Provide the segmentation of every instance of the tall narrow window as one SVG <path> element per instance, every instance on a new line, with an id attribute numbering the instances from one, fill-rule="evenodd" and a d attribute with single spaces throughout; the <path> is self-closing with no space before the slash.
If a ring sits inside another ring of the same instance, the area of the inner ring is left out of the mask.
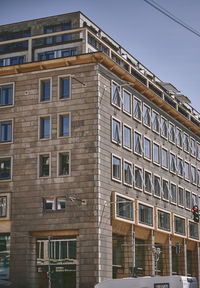
<path id="1" fill-rule="evenodd" d="M 182 187 L 178 187 L 178 205 L 182 206 L 183 208 L 184 204 L 184 191 Z"/>
<path id="2" fill-rule="evenodd" d="M 61 137 L 65 136 L 69 136 L 70 132 L 70 119 L 69 115 L 60 115 L 59 118 L 59 136 Z"/>
<path id="3" fill-rule="evenodd" d="M 11 179 L 11 158 L 0 158 L 0 180 L 6 180 Z"/>
<path id="4" fill-rule="evenodd" d="M 146 171 L 144 172 L 145 176 L 144 178 L 145 184 L 145 192 L 151 193 L 152 185 L 152 176 L 150 172 Z"/>
<path id="5" fill-rule="evenodd" d="M 134 101 L 133 112 L 134 118 L 140 121 L 141 121 L 142 117 L 141 105 L 141 101 L 138 99 L 134 97 Z"/>
<path id="6" fill-rule="evenodd" d="M 192 206 L 197 205 L 198 205 L 197 200 L 197 195 L 192 193 Z"/>
<path id="7" fill-rule="evenodd" d="M 131 94 L 128 92 L 124 90 L 123 93 L 123 110 L 129 114 L 131 114 Z"/>
<path id="8" fill-rule="evenodd" d="M 169 200 L 169 182 L 168 181 L 163 179 L 163 199 L 168 200 Z"/>
<path id="9" fill-rule="evenodd" d="M 142 173 L 142 169 L 138 167 L 135 166 L 135 174 L 134 172 L 135 178 L 135 188 L 142 189 L 143 179 Z"/>
<path id="10" fill-rule="evenodd" d="M 127 147 L 125 148 L 131 149 L 131 128 L 124 125 L 123 128 L 123 143 L 124 147 Z"/>
<path id="11" fill-rule="evenodd" d="M 151 158 L 151 142 L 148 138 L 144 137 L 144 158 L 145 158 L 150 160 Z"/>
<path id="12" fill-rule="evenodd" d="M 168 168 L 168 153 L 166 149 L 164 148 L 162 148 L 162 167 L 164 168 Z"/>
<path id="13" fill-rule="evenodd" d="M 197 180 L 196 182 L 197 179 L 196 178 L 196 167 L 195 167 L 191 165 L 191 179 L 193 184 L 196 184 Z"/>
<path id="14" fill-rule="evenodd" d="M 196 152 L 195 144 L 195 140 L 192 138 L 190 140 L 190 151 L 192 156 L 195 156 Z"/>
<path id="15" fill-rule="evenodd" d="M 174 173 L 176 173 L 176 159 L 174 154 L 170 153 L 170 171 Z"/>
<path id="16" fill-rule="evenodd" d="M 170 185 L 171 202 L 175 204 L 177 202 L 176 198 L 177 200 L 176 193 L 176 185 L 172 183 Z"/>
<path id="17" fill-rule="evenodd" d="M 160 156 L 159 145 L 155 143 L 153 143 L 153 162 L 157 164 L 160 164 Z"/>
<path id="18" fill-rule="evenodd" d="M 154 196 L 160 197 L 161 195 L 161 188 L 160 177 L 158 176 L 154 176 Z"/>
<path id="19" fill-rule="evenodd" d="M 120 107 L 120 100 L 121 102 L 120 96 L 121 98 L 120 93 L 121 93 L 120 90 L 120 86 L 119 86 L 113 82 L 112 83 L 112 103 L 117 106 Z"/>
<path id="20" fill-rule="evenodd" d="M 12 140 L 12 121 L 7 121 L 3 122 L 0 122 L 0 143 L 11 142 Z"/>
<path id="21" fill-rule="evenodd" d="M 185 161 L 185 178 L 186 180 L 190 180 L 190 174 L 189 163 Z"/>
<path id="22" fill-rule="evenodd" d="M 1 196 L 0 199 L 0 217 L 6 217 L 7 215 L 7 197 L 5 196 Z"/>
<path id="23" fill-rule="evenodd" d="M 177 146 L 182 147 L 182 132 L 178 127 L 177 130 Z"/>
<path id="24" fill-rule="evenodd" d="M 158 132 L 159 132 L 160 127 L 159 116 L 154 110 L 152 113 L 152 127 L 153 131 Z"/>
<path id="25" fill-rule="evenodd" d="M 197 185 L 200 186 L 200 169 L 197 169 Z"/>
<path id="26" fill-rule="evenodd" d="M 189 152 L 189 136 L 188 135 L 184 133 L 183 144 L 184 150 L 187 152 Z"/>
<path id="27" fill-rule="evenodd" d="M 50 117 L 43 117 L 41 118 L 40 119 L 40 138 L 42 139 L 46 139 L 50 138 Z"/>
<path id="28" fill-rule="evenodd" d="M 70 88 L 70 78 L 68 77 L 64 78 L 60 78 L 60 99 L 66 99 L 70 98 L 71 89 Z"/>
<path id="29" fill-rule="evenodd" d="M 13 85 L 6 85 L 4 86 L 0 86 L 0 106 L 5 106 L 14 104 L 13 103 Z"/>
<path id="30" fill-rule="evenodd" d="M 136 132 L 134 132 L 134 152 L 141 155 L 143 150 L 142 145 L 142 141 L 141 134 L 140 134 Z"/>
<path id="31" fill-rule="evenodd" d="M 40 97 L 40 101 L 49 101 L 51 96 L 49 95 L 51 95 L 50 86 L 51 86 L 50 83 L 50 79 L 44 79 L 46 80 L 41 80 L 40 84 L 41 86 Z"/>
<path id="32" fill-rule="evenodd" d="M 120 180 L 121 182 L 121 159 L 115 156 L 112 156 L 112 175 L 113 179 Z"/>
<path id="33" fill-rule="evenodd" d="M 40 177 L 48 177 L 50 174 L 50 159 L 49 154 L 45 154 L 47 155 L 40 155 L 39 161 L 40 163 Z"/>
<path id="34" fill-rule="evenodd" d="M 143 121 L 144 125 L 148 126 L 149 127 L 150 127 L 151 119 L 150 112 L 150 108 L 144 104 L 143 109 Z"/>
<path id="35" fill-rule="evenodd" d="M 186 190 L 185 195 L 185 205 L 187 209 L 191 209 L 191 193 L 190 192 Z"/>
<path id="36" fill-rule="evenodd" d="M 132 164 L 128 162 L 124 161 L 124 183 L 130 185 L 132 185 L 133 181 L 133 176 L 132 178 L 133 174 L 132 169 Z"/>
<path id="37" fill-rule="evenodd" d="M 197 143 L 197 158 L 200 159 L 200 143 Z"/>
<path id="38" fill-rule="evenodd" d="M 169 123 L 169 141 L 170 141 L 174 143 L 175 143 L 175 128 L 173 124 Z"/>
<path id="39" fill-rule="evenodd" d="M 167 125 L 167 120 L 165 118 L 161 117 L 161 136 L 165 137 L 166 139 L 167 137 L 168 132 Z"/>
<path id="40" fill-rule="evenodd" d="M 61 152 L 63 153 L 59 153 L 59 174 L 60 176 L 64 176 L 69 175 L 70 169 L 70 163 L 69 163 L 70 161 L 69 152 Z"/>
<path id="41" fill-rule="evenodd" d="M 118 144 L 122 143 L 121 142 L 121 138 L 120 127 L 120 122 L 115 119 L 112 119 L 112 140 Z"/>
<path id="42" fill-rule="evenodd" d="M 177 160 L 177 171 L 179 176 L 183 176 L 183 160 L 182 159 L 178 157 Z"/>

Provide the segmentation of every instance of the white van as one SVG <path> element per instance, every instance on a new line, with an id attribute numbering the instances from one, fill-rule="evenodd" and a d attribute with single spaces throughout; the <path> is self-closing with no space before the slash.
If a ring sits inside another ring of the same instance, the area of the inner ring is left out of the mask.
<path id="1" fill-rule="evenodd" d="M 95 288 L 198 288 L 198 286 L 197 281 L 195 277 L 180 276 L 176 275 L 178 276 L 157 276 L 153 277 L 147 276 L 149 277 L 130 278 L 114 279 L 110 280 L 106 280 L 96 285 L 95 284 Z"/>

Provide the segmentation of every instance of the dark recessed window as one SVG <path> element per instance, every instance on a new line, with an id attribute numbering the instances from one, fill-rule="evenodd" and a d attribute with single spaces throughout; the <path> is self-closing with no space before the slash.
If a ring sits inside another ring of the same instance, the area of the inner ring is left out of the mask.
<path id="1" fill-rule="evenodd" d="M 50 94 L 51 96 L 50 89 L 50 79 L 45 79 L 47 80 L 42 80 L 41 83 L 41 89 L 40 93 L 41 93 L 40 101 L 49 101 L 50 99 Z"/>
<path id="2" fill-rule="evenodd" d="M 13 103 L 13 85 L 7 85 L 9 86 L 5 85 L 7 86 L 0 86 L 0 106 L 5 106 L 14 104 Z"/>
<path id="3" fill-rule="evenodd" d="M 64 176 L 69 175 L 70 169 L 70 161 L 69 152 L 63 152 L 65 153 L 60 153 L 59 156 L 59 175 L 63 175 Z"/>
<path id="4" fill-rule="evenodd" d="M 50 158 L 48 154 L 46 155 L 40 155 L 40 177 L 48 177 L 50 173 L 50 163 L 49 165 Z"/>
<path id="5" fill-rule="evenodd" d="M 70 119 L 69 115 L 60 115 L 59 118 L 59 136 L 61 137 L 65 136 L 69 136 L 70 132 Z"/>
<path id="6" fill-rule="evenodd" d="M 1 158 L 0 161 L 0 180 L 6 180 L 11 179 L 11 158 Z"/>
<path id="7" fill-rule="evenodd" d="M 0 122 L 0 143 L 11 142 L 12 140 L 12 121 L 7 121 L 3 122 Z"/>
<path id="8" fill-rule="evenodd" d="M 40 119 L 40 138 L 42 139 L 46 139 L 50 138 L 50 117 L 43 117 L 41 118 Z"/>
<path id="9" fill-rule="evenodd" d="M 61 78 L 60 81 L 60 99 L 66 99 L 70 98 L 70 78 L 68 77 L 66 78 Z"/>

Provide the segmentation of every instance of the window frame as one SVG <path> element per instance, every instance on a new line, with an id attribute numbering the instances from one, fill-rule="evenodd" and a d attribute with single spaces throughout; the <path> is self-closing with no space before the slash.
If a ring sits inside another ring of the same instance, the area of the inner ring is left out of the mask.
<path id="1" fill-rule="evenodd" d="M 171 234 L 172 230 L 172 226 L 171 223 L 172 225 L 171 221 L 172 223 L 171 219 L 172 213 L 163 209 L 156 207 L 156 230 L 159 231 L 166 233 Z M 162 212 L 170 215 L 170 222 L 169 220 L 170 229 L 168 230 L 159 228 L 158 225 L 159 227 L 159 220 L 158 215 L 160 210 Z"/>
<path id="2" fill-rule="evenodd" d="M 112 105 L 116 108 L 120 110 L 121 110 L 122 106 L 121 95 L 121 87 L 118 83 L 113 80 L 111 80 L 111 105 Z M 113 84 L 119 87 L 119 106 L 113 102 L 113 95 L 114 97 L 113 92 Z"/>
<path id="3" fill-rule="evenodd" d="M 176 142 L 177 148 L 178 146 L 181 150 L 183 146 L 183 137 L 182 130 L 180 128 L 176 127 Z M 181 141 L 181 145 L 178 144 L 178 136 L 180 135 L 181 139 L 180 137 Z M 179 134 L 178 135 L 178 131 L 181 133 Z"/>
<path id="4" fill-rule="evenodd" d="M 153 192 L 154 197 L 159 198 L 157 199 L 161 199 L 162 189 L 161 181 L 161 177 L 159 175 L 155 174 L 153 175 L 154 181 L 153 186 L 154 184 L 154 190 L 153 188 L 154 192 L 153 190 L 154 194 Z M 160 196 L 156 195 L 155 192 L 155 185 L 156 187 L 155 182 L 155 177 L 160 180 L 160 186 L 159 184 L 160 188 Z"/>
<path id="5" fill-rule="evenodd" d="M 72 79 L 71 74 L 66 74 L 64 75 L 58 75 L 58 101 L 66 101 L 72 99 Z M 66 79 L 69 78 L 69 96 L 68 98 L 64 98 L 60 96 L 62 90 L 61 87 L 61 80 Z"/>
<path id="6" fill-rule="evenodd" d="M 145 136 L 143 136 L 143 153 L 144 159 L 148 160 L 146 161 L 151 161 L 152 159 L 152 143 L 151 139 Z M 145 154 L 145 140 L 149 141 L 150 147 L 149 146 L 150 157 L 148 158 Z"/>
<path id="7" fill-rule="evenodd" d="M 15 98 L 14 100 L 15 96 L 14 98 L 15 94 L 15 82 L 9 82 L 5 83 L 1 83 L 0 85 L 0 88 L 4 86 L 6 87 L 7 86 L 12 86 L 12 104 L 2 105 L 0 105 L 0 109 L 11 107 L 13 107 L 15 103 L 14 102 Z"/>
<path id="8" fill-rule="evenodd" d="M 133 187 L 133 176 L 134 178 L 133 171 L 133 166 L 132 162 L 129 161 L 125 159 L 123 159 L 123 184 L 130 187 Z M 125 175 L 125 166 L 124 168 L 125 163 L 126 163 L 131 166 L 132 171 L 131 176 L 131 181 L 132 179 L 131 184 L 126 182 L 125 179 L 126 178 Z"/>
<path id="9" fill-rule="evenodd" d="M 198 223 L 193 221 L 194 220 L 188 219 L 187 220 L 188 235 L 188 238 L 192 240 L 192 241 L 196 241 L 199 242 L 199 224 Z M 191 238 L 190 231 L 190 223 L 197 225 L 198 229 L 197 228 L 198 232 L 198 238 L 192 237 Z"/>
<path id="10" fill-rule="evenodd" d="M 137 201 L 137 225 L 148 228 L 154 230 L 155 226 L 154 228 L 155 225 L 154 214 L 154 206 L 149 204 L 147 204 L 141 201 Z M 139 205 L 145 206 L 149 208 L 152 208 L 152 226 L 150 225 L 141 223 L 139 217 Z"/>
<path id="11" fill-rule="evenodd" d="M 161 121 L 160 126 L 160 133 L 161 137 L 162 137 L 167 140 L 168 140 L 168 132 L 169 134 L 168 127 L 168 121 L 165 117 L 161 116 L 160 120 L 161 118 L 160 123 Z M 164 120 L 166 124 L 166 133 L 167 135 L 166 136 L 162 134 L 162 120 Z"/>
<path id="12" fill-rule="evenodd" d="M 196 148 L 197 150 L 196 145 L 196 140 L 192 137 L 190 137 L 190 150 L 189 148 L 190 152 L 190 155 L 195 158 L 196 156 Z M 194 155 L 192 152 L 192 143 L 194 143 L 194 148 L 193 146 L 194 150 Z"/>
<path id="13" fill-rule="evenodd" d="M 200 144 L 197 140 L 196 145 L 196 155 L 198 160 L 200 160 Z"/>
<path id="14" fill-rule="evenodd" d="M 67 136 L 67 138 L 71 137 L 71 112 L 67 112 L 65 113 L 58 113 L 57 116 L 57 138 L 61 139 L 62 138 L 66 138 Z M 69 117 L 69 135 L 60 136 L 60 132 L 61 126 L 59 125 L 61 125 L 60 121 L 61 117 L 66 116 L 68 115 Z"/>
<path id="15" fill-rule="evenodd" d="M 5 196 L 6 200 L 6 215 L 4 216 L 0 216 L 0 221 L 10 220 L 10 216 L 11 202 L 11 194 L 9 193 L 1 193 L 0 196 L 0 198 L 4 198 Z"/>
<path id="16" fill-rule="evenodd" d="M 143 114 L 142 112 L 143 125 L 148 128 L 151 129 L 151 107 L 145 103 L 143 101 Z M 144 107 L 147 107 L 145 108 L 149 109 L 149 125 L 145 123 L 145 114 L 144 116 L 145 111 Z"/>
<path id="17" fill-rule="evenodd" d="M 197 187 L 200 187 L 200 169 L 197 168 Z"/>
<path id="18" fill-rule="evenodd" d="M 122 171 L 122 159 L 119 155 L 118 157 L 117 155 L 112 153 L 111 155 L 112 159 L 112 163 L 111 161 L 112 165 L 112 168 L 111 166 L 112 170 L 112 175 L 111 173 L 112 177 L 112 180 L 118 182 L 118 183 L 122 183 L 122 174 L 123 176 Z M 113 157 L 118 158 L 116 159 L 120 160 L 120 168 L 119 166 L 120 170 L 119 168 L 120 175 L 120 178 L 119 179 L 114 177 L 113 174 Z"/>
<path id="19" fill-rule="evenodd" d="M 169 138 L 168 136 L 168 141 L 173 144 L 175 144 L 176 140 L 176 132 L 175 125 L 171 122 L 169 120 L 169 124 L 168 129 L 169 129 L 168 134 Z M 170 127 L 173 127 L 174 135 L 174 140 L 169 139 L 171 138 L 170 135 L 170 130 L 171 132 Z"/>
<path id="20" fill-rule="evenodd" d="M 174 182 L 170 181 L 170 203 L 174 205 L 177 205 L 177 186 Z M 172 196 L 171 189 L 171 185 L 174 185 L 175 187 L 175 188 L 176 202 L 172 201 Z"/>
<path id="21" fill-rule="evenodd" d="M 63 151 L 58 151 L 57 154 L 57 177 L 67 177 L 71 176 L 71 150 L 65 150 Z M 66 174 L 60 174 L 60 156 L 61 154 L 65 154 L 68 153 L 69 155 L 69 174 L 65 175 Z"/>
<path id="22" fill-rule="evenodd" d="M 182 238 L 186 238 L 187 231 L 186 228 L 186 218 L 184 217 L 174 213 L 173 216 L 173 234 L 177 236 Z M 185 221 L 185 228 L 184 231 L 185 229 L 185 234 L 184 235 L 176 232 L 175 229 L 175 217 L 182 219 Z"/>
<path id="23" fill-rule="evenodd" d="M 183 178 L 184 176 L 184 167 L 183 162 L 184 164 L 183 158 L 179 156 L 177 156 L 177 164 L 176 162 L 177 168 L 177 173 L 178 177 Z M 181 161 L 182 165 L 182 174 L 179 174 L 179 159 Z"/>
<path id="24" fill-rule="evenodd" d="M 51 127 L 52 125 L 51 120 L 51 116 L 49 113 L 48 115 L 40 116 L 39 117 L 39 122 L 38 127 L 39 125 L 38 134 L 38 139 L 42 141 L 49 140 L 51 139 Z M 42 128 L 41 123 L 42 125 L 41 121 L 44 119 L 46 119 L 49 118 L 49 136 L 48 138 L 42 137 L 41 136 Z"/>
<path id="25" fill-rule="evenodd" d="M 46 152 L 42 153 L 39 153 L 38 156 L 38 178 L 41 179 L 47 179 L 51 178 L 51 152 Z M 49 175 L 47 176 L 41 176 L 41 157 L 43 156 L 47 156 L 45 155 L 49 155 Z"/>
<path id="26" fill-rule="evenodd" d="M 193 185 L 197 185 L 197 167 L 191 164 L 190 166 L 191 170 L 191 182 Z M 193 180 L 193 172 L 192 174 L 193 169 L 192 168 L 196 169 L 195 170 L 195 183 Z"/>
<path id="27" fill-rule="evenodd" d="M 191 174 L 190 169 L 190 163 L 189 162 L 185 160 L 184 163 L 184 179 L 188 182 L 190 182 L 191 175 L 189 174 Z M 186 175 L 185 170 L 186 172 L 185 167 L 185 163 L 189 164 L 188 165 L 187 168 L 188 166 L 188 173 L 189 175 L 188 176 L 190 177 L 186 178 Z"/>
<path id="28" fill-rule="evenodd" d="M 112 192 L 112 211 L 113 219 L 116 220 L 128 223 L 134 224 L 135 222 L 135 200 L 132 198 L 126 195 L 121 194 L 117 192 Z M 133 220 L 131 220 L 121 217 L 117 215 L 117 196 L 121 197 L 122 198 L 129 200 L 127 201 L 132 201 Z"/>
<path id="29" fill-rule="evenodd" d="M 112 116 L 111 121 L 112 132 L 111 139 L 112 142 L 120 146 L 122 145 L 122 130 L 121 132 L 122 128 L 122 124 L 121 121 L 116 118 Z M 113 134 L 113 121 L 118 122 L 119 124 L 119 138 L 120 138 L 119 140 L 121 141 L 118 142 L 114 139 Z"/>
<path id="30" fill-rule="evenodd" d="M 14 129 L 13 125 L 14 127 L 14 119 L 12 119 L 8 118 L 10 119 L 7 119 L 3 120 L 5 119 L 0 120 L 0 143 L 1 145 L 6 144 L 12 144 L 14 140 L 13 141 L 13 136 L 14 132 L 13 134 Z M 11 141 L 2 141 L 1 143 L 1 123 L 8 123 L 6 122 L 11 122 Z"/>
<path id="31" fill-rule="evenodd" d="M 153 141 L 152 146 L 152 160 L 155 165 L 160 166 L 161 159 L 160 154 L 160 146 L 157 142 Z M 158 147 L 158 161 L 157 163 L 154 159 L 154 145 Z"/>
<path id="32" fill-rule="evenodd" d="M 161 148 L 161 167 L 166 170 L 168 171 L 169 169 L 169 156 L 168 149 L 166 149 L 163 145 Z M 167 151 L 166 152 L 167 167 L 163 166 L 163 150 Z"/>
<path id="33" fill-rule="evenodd" d="M 43 77 L 45 78 L 40 78 L 39 81 L 39 94 L 38 92 L 39 96 L 39 103 L 48 103 L 52 101 L 52 77 Z M 49 80 L 50 82 L 50 99 L 48 100 L 42 100 L 42 94 L 43 96 L 42 89 L 42 82 L 45 82 L 45 80 Z"/>
<path id="34" fill-rule="evenodd" d="M 134 140 L 133 143 L 133 150 L 135 154 L 141 157 L 142 157 L 143 153 L 143 147 L 142 138 L 142 134 L 136 130 L 134 130 L 133 133 Z M 135 134 L 138 134 L 140 137 L 140 143 L 141 153 L 137 152 L 135 148 L 136 147 L 135 144 Z"/>
<path id="35" fill-rule="evenodd" d="M 143 187 L 144 185 L 143 186 L 144 181 L 143 176 L 144 178 L 143 173 L 143 168 L 137 165 L 134 165 L 134 189 L 141 191 L 143 191 Z M 140 169 L 138 170 L 141 171 L 141 175 L 139 172 L 141 179 L 141 188 L 136 186 L 136 177 L 135 179 L 136 175 L 135 171 L 136 169 Z"/>
<path id="36" fill-rule="evenodd" d="M 169 154 L 169 170 L 172 174 L 176 175 L 177 171 L 177 170 L 176 155 L 172 152 L 170 150 Z M 175 171 L 171 170 L 171 157 L 170 156 L 172 155 L 175 157 L 173 158 L 175 162 L 174 161 L 175 165 Z"/>
<path id="37" fill-rule="evenodd" d="M 6 182 L 11 182 L 12 181 L 13 173 L 13 156 L 8 156 L 10 155 L 7 156 L 3 155 L 5 156 L 0 156 L 0 161 L 3 159 L 10 159 L 10 178 L 0 179 L 0 184 L 1 182 L 1 181 Z"/>
<path id="38" fill-rule="evenodd" d="M 166 202 L 169 202 L 170 197 L 170 193 L 169 180 L 165 178 L 162 178 L 162 192 L 161 190 L 162 194 L 162 200 Z M 168 198 L 165 198 L 164 195 L 164 182 L 168 184 Z"/>
<path id="39" fill-rule="evenodd" d="M 191 191 L 187 189 L 185 189 L 185 208 L 186 210 L 191 211 L 192 204 L 191 197 Z M 189 200 L 190 198 L 190 209 L 187 205 L 187 199 L 186 194 L 189 193 L 190 195 Z"/>
<path id="40" fill-rule="evenodd" d="M 152 195 L 153 185 L 153 181 L 152 172 L 148 170 L 144 169 L 143 182 L 144 180 L 144 193 L 150 195 Z M 149 179 L 150 183 L 150 191 L 147 191 L 146 188 L 146 172 L 149 176 L 150 174 L 150 181 Z"/>
<path id="41" fill-rule="evenodd" d="M 126 150 L 132 151 L 132 127 L 131 127 L 128 125 L 123 123 L 123 148 L 128 149 Z M 125 135 L 124 137 L 125 133 L 124 135 L 125 127 L 130 130 L 130 149 L 129 147 L 125 145 L 124 141 L 125 137 Z"/>
<path id="42" fill-rule="evenodd" d="M 141 100 L 135 96 L 133 98 L 133 108 L 132 115 L 133 113 L 133 118 L 140 123 L 142 123 L 143 115 L 143 105 Z M 141 119 L 136 118 L 135 115 L 135 107 L 134 103 L 135 105 L 135 101 L 136 99 L 137 103 L 141 103 L 139 104 L 140 110 Z"/>
<path id="43" fill-rule="evenodd" d="M 177 206 L 183 208 L 185 208 L 185 191 L 183 187 L 179 185 L 177 185 Z M 179 192 L 180 190 L 178 189 L 182 189 L 182 191 L 183 203 L 180 203 Z"/>
<path id="44" fill-rule="evenodd" d="M 132 117 L 132 95 L 128 90 L 123 88 L 122 90 L 123 96 L 123 102 L 122 109 L 123 107 L 123 112 L 131 117 Z M 128 94 L 130 98 L 129 97 L 130 101 L 130 112 L 129 112 L 126 110 L 124 108 L 125 104 L 124 106 L 124 93 Z"/>
<path id="45" fill-rule="evenodd" d="M 188 134 L 184 132 L 183 135 L 183 148 L 184 152 L 185 152 L 189 154 L 190 152 L 190 146 L 189 135 Z M 188 150 L 185 149 L 185 137 L 187 137 L 188 141 Z"/>
<path id="46" fill-rule="evenodd" d="M 152 127 L 152 131 L 159 135 L 160 133 L 160 114 L 153 109 L 152 108 L 151 120 L 152 124 L 151 122 Z M 154 125 L 155 117 L 153 120 L 153 115 L 155 114 L 156 115 L 158 123 L 158 131 L 154 129 Z"/>

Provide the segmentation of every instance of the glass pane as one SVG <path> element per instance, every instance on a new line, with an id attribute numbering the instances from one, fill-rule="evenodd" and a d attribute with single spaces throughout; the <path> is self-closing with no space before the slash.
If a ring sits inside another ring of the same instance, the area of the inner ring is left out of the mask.
<path id="1" fill-rule="evenodd" d="M 70 79 L 68 78 L 63 78 L 65 79 L 61 79 L 61 88 L 60 86 L 61 90 L 60 93 L 60 97 L 61 99 L 65 99 L 70 98 Z"/>

